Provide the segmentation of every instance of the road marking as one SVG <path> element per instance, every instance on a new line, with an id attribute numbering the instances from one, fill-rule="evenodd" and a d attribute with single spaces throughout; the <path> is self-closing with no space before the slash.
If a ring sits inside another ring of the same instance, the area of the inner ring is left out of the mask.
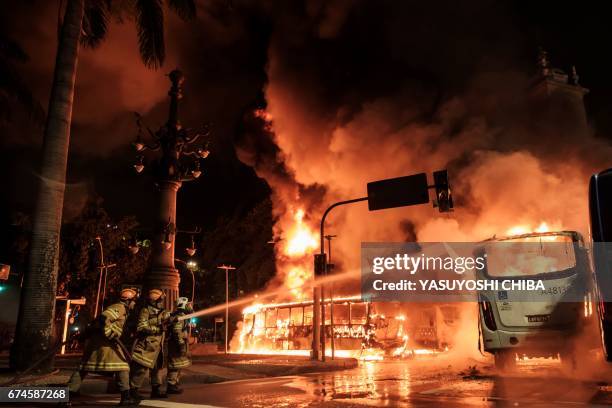
<path id="1" fill-rule="evenodd" d="M 144 407 L 167 408 L 225 408 L 223 407 L 210 405 L 200 404 L 195 404 L 178 402 L 157 400 L 142 400 L 139 406 Z M 96 401 L 96 403 L 105 404 L 110 404 L 114 405 L 118 403 L 118 399 L 113 400 Z"/>

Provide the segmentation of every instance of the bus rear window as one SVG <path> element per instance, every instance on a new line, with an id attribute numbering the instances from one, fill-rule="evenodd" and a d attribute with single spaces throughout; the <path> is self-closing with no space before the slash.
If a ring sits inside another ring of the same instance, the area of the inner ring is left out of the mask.
<path id="1" fill-rule="evenodd" d="M 491 243 L 486 248 L 486 262 L 488 275 L 492 277 L 532 277 L 538 275 L 545 275 L 567 270 L 576 266 L 576 262 L 573 239 L 569 236 L 559 235 L 549 236 L 522 238 L 520 242 L 511 240 Z"/>

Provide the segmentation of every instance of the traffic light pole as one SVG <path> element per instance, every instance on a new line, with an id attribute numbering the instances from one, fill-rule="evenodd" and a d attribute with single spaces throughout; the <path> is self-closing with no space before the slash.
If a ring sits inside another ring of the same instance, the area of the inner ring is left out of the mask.
<path id="1" fill-rule="evenodd" d="M 325 346 L 326 336 L 325 329 L 324 298 L 322 298 L 323 290 L 323 285 L 317 285 L 315 284 L 313 288 L 313 337 L 311 359 L 318 360 L 320 355 L 322 361 L 325 361 Z M 324 242 L 325 238 L 324 230 L 325 220 L 331 210 L 339 206 L 345 205 L 368 200 L 368 196 L 360 198 L 342 201 L 333 204 L 327 208 L 322 217 L 320 227 L 320 253 L 315 256 L 315 281 L 317 276 L 327 274 L 327 265 Z"/>
<path id="2" fill-rule="evenodd" d="M 436 195 L 434 205 L 441 212 L 449 212 L 453 210 L 453 202 L 446 169 L 433 172 L 434 184 L 429 186 L 426 173 L 422 173 L 401 177 L 376 181 L 367 184 L 368 196 L 335 203 L 326 209 L 322 217 L 320 227 L 320 253 L 314 255 L 314 268 L 315 282 L 313 286 L 313 334 L 311 359 L 318 360 L 321 355 L 321 360 L 325 362 L 325 300 L 323 296 L 323 285 L 316 285 L 317 276 L 325 276 L 328 272 L 328 265 L 324 245 L 325 236 L 324 227 L 326 216 L 336 207 L 363 201 L 368 201 L 368 209 L 371 211 L 429 203 L 429 189 L 435 189 Z M 332 331 L 333 337 L 333 321 L 331 321 Z"/>

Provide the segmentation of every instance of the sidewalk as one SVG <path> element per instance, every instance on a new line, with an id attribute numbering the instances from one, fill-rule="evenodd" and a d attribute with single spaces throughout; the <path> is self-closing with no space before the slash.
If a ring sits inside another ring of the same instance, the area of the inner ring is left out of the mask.
<path id="1" fill-rule="evenodd" d="M 329 359 L 325 362 L 311 361 L 308 357 L 302 356 L 245 355 L 236 354 L 215 354 L 217 355 L 194 356 L 193 365 L 182 370 L 181 383 L 186 384 L 203 384 L 245 379 L 293 375 L 317 372 L 348 369 L 356 367 L 358 363 L 357 359 L 345 358 Z M 65 384 L 78 364 L 80 356 L 63 356 L 56 359 L 56 368 L 60 371 L 37 379 L 35 373 L 24 378 L 25 382 L 20 385 L 53 385 Z M 110 379 L 103 376 L 96 375 L 88 378 L 83 384 L 82 393 L 87 394 L 92 393 L 104 393 Z M 4 383 L 14 378 L 14 374 L 5 369 L 0 372 L 0 383 Z"/>

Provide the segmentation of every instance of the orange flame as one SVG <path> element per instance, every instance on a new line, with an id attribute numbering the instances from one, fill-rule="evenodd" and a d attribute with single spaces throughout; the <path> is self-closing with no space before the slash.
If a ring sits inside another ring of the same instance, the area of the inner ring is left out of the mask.
<path id="1" fill-rule="evenodd" d="M 304 214 L 304 209 L 300 209 L 295 212 L 294 219 L 294 225 L 290 227 L 288 232 L 289 238 L 284 249 L 285 254 L 290 257 L 300 257 L 305 255 L 311 251 L 317 249 L 318 245 L 316 236 L 310 228 L 303 222 Z"/>

